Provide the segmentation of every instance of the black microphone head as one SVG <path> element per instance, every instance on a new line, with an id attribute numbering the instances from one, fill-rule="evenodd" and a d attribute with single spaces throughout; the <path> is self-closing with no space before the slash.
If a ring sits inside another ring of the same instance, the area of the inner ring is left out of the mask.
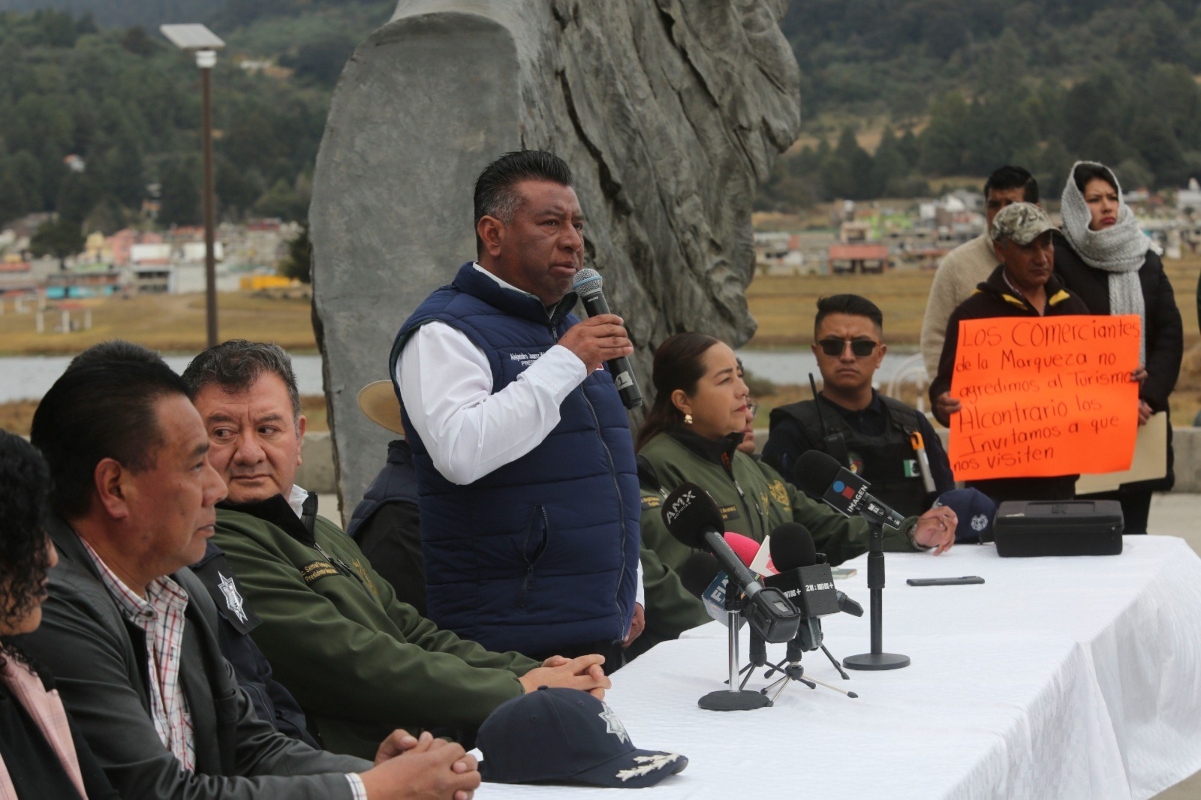
<path id="1" fill-rule="evenodd" d="M 680 566 L 676 571 L 682 586 L 693 596 L 700 598 L 721 570 L 721 566 L 715 556 L 707 552 L 697 552 L 690 555 Z"/>
<path id="2" fill-rule="evenodd" d="M 777 571 L 782 572 L 817 564 L 817 556 L 812 536 L 805 526 L 795 522 L 788 522 L 779 526 L 771 532 L 769 546 L 772 561 Z"/>
<path id="3" fill-rule="evenodd" d="M 821 499 L 830 486 L 838 476 L 839 472 L 843 467 L 834 458 L 818 450 L 808 450 L 801 454 L 797 461 L 794 472 L 795 483 L 803 492 L 816 499 Z"/>
<path id="4" fill-rule="evenodd" d="M 703 539 L 706 531 L 721 532 L 724 528 L 724 519 L 717 504 L 705 490 L 695 484 L 686 482 L 678 486 L 665 500 L 661 508 L 662 517 L 669 532 L 680 542 L 690 547 L 703 550 L 710 550 Z"/>
<path id="5" fill-rule="evenodd" d="M 573 291 L 578 295 L 582 297 L 588 297 L 602 292 L 603 284 L 603 278 L 596 270 L 589 268 L 583 268 L 576 273 L 573 283 Z"/>

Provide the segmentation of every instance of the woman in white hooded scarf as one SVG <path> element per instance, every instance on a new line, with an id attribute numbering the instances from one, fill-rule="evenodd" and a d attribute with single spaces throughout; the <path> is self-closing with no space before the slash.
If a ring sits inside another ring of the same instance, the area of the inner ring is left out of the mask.
<path id="1" fill-rule="evenodd" d="M 1141 317 L 1140 368 L 1144 373 L 1139 390 L 1139 425 L 1145 424 L 1153 413 L 1169 412 L 1169 397 L 1177 381 L 1183 350 L 1182 320 L 1156 247 L 1140 228 L 1134 214 L 1124 200 L 1118 180 L 1111 170 L 1097 162 L 1077 161 L 1062 193 L 1063 237 L 1056 236 L 1054 268 L 1069 290 L 1079 295 L 1092 313 L 1109 315 L 1136 314 Z M 1125 533 L 1145 533 L 1152 492 L 1169 490 L 1174 483 L 1170 424 L 1166 475 L 1163 479 L 1124 484 L 1116 491 L 1090 497 L 1120 499 L 1126 524 Z"/>

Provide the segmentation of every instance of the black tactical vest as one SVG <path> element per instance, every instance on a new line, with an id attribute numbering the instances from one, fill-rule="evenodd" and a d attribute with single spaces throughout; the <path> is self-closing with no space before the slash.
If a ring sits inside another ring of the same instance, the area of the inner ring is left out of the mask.
<path id="1" fill-rule="evenodd" d="M 772 411 L 773 425 L 778 417 L 791 417 L 801 424 L 807 438 L 821 449 L 870 483 L 873 495 L 906 516 L 920 515 L 928 508 L 932 498 L 926 491 L 911 438 L 912 434 L 920 432 L 919 412 L 894 399 L 878 395 L 883 403 L 887 420 L 884 434 L 879 436 L 865 435 L 851 428 L 830 401 L 824 400 L 820 414 L 815 400 L 803 401 L 776 408 Z"/>

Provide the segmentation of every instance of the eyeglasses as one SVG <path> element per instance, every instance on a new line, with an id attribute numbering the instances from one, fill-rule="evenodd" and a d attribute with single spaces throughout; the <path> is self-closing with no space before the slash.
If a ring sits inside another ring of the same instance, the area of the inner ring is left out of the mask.
<path id="1" fill-rule="evenodd" d="M 851 348 L 853 355 L 858 358 L 863 358 L 871 355 L 879 343 L 868 339 L 845 340 L 836 338 L 821 339 L 818 344 L 825 355 L 833 357 L 841 356 L 848 344 Z"/>
<path id="2" fill-rule="evenodd" d="M 759 410 L 760 404 L 756 401 L 750 400 L 748 397 L 747 403 L 747 407 L 751 416 L 755 416 Z"/>

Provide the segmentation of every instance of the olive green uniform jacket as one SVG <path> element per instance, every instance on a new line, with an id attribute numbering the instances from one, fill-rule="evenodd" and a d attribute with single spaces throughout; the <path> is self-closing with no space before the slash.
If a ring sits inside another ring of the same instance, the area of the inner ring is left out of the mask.
<path id="1" fill-rule="evenodd" d="M 219 508 L 214 542 L 223 549 L 245 592 L 247 602 L 262 620 L 252 636 L 270 661 L 276 678 L 290 690 L 319 731 L 328 750 L 372 759 L 380 743 L 393 729 L 403 728 L 414 734 L 426 729 L 468 740 L 494 708 L 524 691 L 517 677 L 540 665 L 515 652 L 494 653 L 438 627 L 396 598 L 393 588 L 374 571 L 355 543 L 331 522 L 313 514 L 302 522 L 280 494 L 270 500 L 231 508 Z"/>
<path id="2" fill-rule="evenodd" d="M 868 524 L 860 517 L 849 518 L 798 491 L 769 466 L 735 449 L 738 436 L 714 442 L 682 429 L 654 436 L 640 451 L 658 476 L 660 494 L 644 484 L 641 524 L 647 629 L 634 644 L 641 653 L 657 642 L 677 637 L 681 631 L 710 621 L 700 600 L 684 589 L 676 571 L 697 551 L 673 538 L 662 520 L 660 499 L 682 483 L 691 481 L 706 490 L 722 510 L 726 531 L 738 533 L 760 542 L 781 524 L 794 521 L 805 526 L 813 537 L 817 551 L 826 554 L 831 564 L 835 565 L 866 552 L 869 541 Z M 910 539 L 917 517 L 907 518 L 901 531 L 885 528 L 884 550 L 909 551 L 921 549 Z"/>

